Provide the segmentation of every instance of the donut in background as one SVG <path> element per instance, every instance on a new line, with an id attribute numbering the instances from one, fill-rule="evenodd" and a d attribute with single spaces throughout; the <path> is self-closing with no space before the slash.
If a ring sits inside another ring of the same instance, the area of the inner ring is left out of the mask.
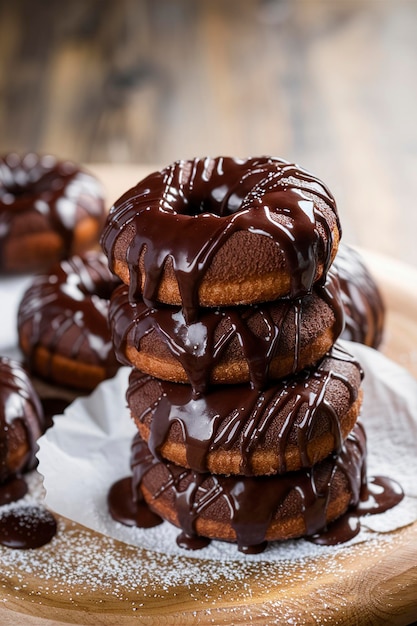
<path id="1" fill-rule="evenodd" d="M 70 161 L 61 161 L 51 155 L 42 156 L 32 153 L 21 156 L 14 153 L 10 153 L 0 158 L 0 273 L 30 273 L 47 269 L 55 262 L 75 254 L 79 254 L 97 245 L 106 216 L 102 187 L 94 176 Z"/>

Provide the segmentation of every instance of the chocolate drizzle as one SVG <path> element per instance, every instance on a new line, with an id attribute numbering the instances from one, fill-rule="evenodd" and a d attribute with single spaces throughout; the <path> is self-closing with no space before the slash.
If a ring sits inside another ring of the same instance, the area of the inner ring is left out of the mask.
<path id="1" fill-rule="evenodd" d="M 110 272 L 103 253 L 90 252 L 81 257 L 75 256 L 56 265 L 49 274 L 37 276 L 22 298 L 18 314 L 18 324 L 22 351 L 27 355 L 31 368 L 36 369 L 35 357 L 37 348 L 42 345 L 49 353 L 49 375 L 53 376 L 52 359 L 58 353 L 67 357 L 103 367 L 108 377 L 115 374 L 118 366 L 113 350 L 107 316 L 110 295 L 118 282 Z"/>
<path id="2" fill-rule="evenodd" d="M 12 153 L 0 159 L 0 270 L 4 270 L 5 262 L 1 255 L 6 239 L 13 236 L 15 219 L 19 218 L 21 230 L 24 219 L 30 221 L 32 215 L 37 215 L 37 219 L 47 223 L 53 231 L 58 232 L 64 243 L 63 256 L 70 254 L 73 249 L 75 227 L 81 215 L 86 215 L 96 221 L 98 233 L 102 228 L 105 218 L 104 205 L 101 186 L 95 178 L 69 161 L 58 161 L 51 155 L 40 156 L 30 153 L 21 158 L 16 154 Z"/>
<path id="3" fill-rule="evenodd" d="M 127 396 L 128 404 L 136 421 L 147 425 L 150 433 L 148 443 L 151 452 L 159 459 L 161 450 L 168 438 L 174 425 L 179 427 L 180 439 L 185 445 L 188 466 L 200 472 L 207 471 L 208 456 L 214 451 L 238 451 L 240 460 L 239 468 L 226 467 L 225 473 L 254 474 L 253 455 L 261 448 L 265 451 L 265 446 L 272 451 L 274 459 L 269 473 L 287 471 L 286 455 L 289 446 L 297 448 L 300 466 L 308 467 L 318 459 L 310 458 L 309 443 L 318 425 L 326 425 L 333 437 L 335 451 L 340 451 L 343 440 L 341 421 L 343 412 L 347 412 L 357 399 L 362 374 L 359 364 L 346 352 L 336 345 L 325 359 L 316 367 L 304 370 L 299 374 L 269 385 L 261 392 L 244 385 L 213 387 L 209 393 L 195 397 L 190 386 L 166 382 L 144 375 L 136 369 L 131 372 Z M 341 385 L 338 409 L 333 396 L 335 383 Z M 145 388 L 150 384 L 160 390 L 155 394 Z"/>
<path id="4" fill-rule="evenodd" d="M 385 306 L 380 292 L 377 286 L 365 265 L 359 253 L 346 245 L 340 245 L 334 262 L 334 266 L 338 273 L 341 290 L 342 301 L 345 311 L 345 327 L 342 338 L 362 343 L 371 347 L 378 348 L 382 340 L 384 323 Z"/>
<path id="5" fill-rule="evenodd" d="M 196 395 L 206 392 L 213 375 L 213 370 L 225 357 L 232 342 L 237 341 L 241 349 L 241 359 L 247 362 L 248 374 L 241 369 L 239 382 L 245 382 L 249 379 L 253 389 L 263 389 L 270 379 L 272 362 L 276 360 L 282 362 L 284 357 L 288 361 L 287 370 L 281 375 L 289 375 L 310 364 L 300 360 L 300 351 L 311 338 L 304 331 L 305 318 L 314 310 L 311 296 L 294 299 L 287 299 L 250 307 L 232 307 L 200 310 L 198 321 L 192 324 L 187 324 L 181 307 L 167 307 L 149 308 L 139 299 L 133 302 L 128 299 L 128 287 L 123 285 L 113 293 L 109 312 L 112 337 L 117 357 L 122 364 L 131 365 L 131 361 L 126 355 L 127 347 L 132 346 L 140 352 L 142 339 L 155 330 L 173 357 L 181 364 Z M 314 287 L 314 298 L 324 301 L 333 316 L 331 336 L 334 342 L 343 329 L 343 310 L 337 278 L 330 272 L 326 284 Z M 276 368 L 285 367 L 277 363 Z"/>
<path id="6" fill-rule="evenodd" d="M 238 231 L 246 231 L 267 237 L 277 245 L 285 261 L 287 271 L 291 278 L 290 297 L 298 297 L 309 292 L 318 275 L 318 264 L 322 262 L 324 277 L 330 265 L 334 238 L 332 226 L 340 230 L 334 198 L 321 181 L 297 166 L 282 160 L 267 157 L 243 160 L 219 157 L 177 162 L 161 171 L 150 175 L 122 197 L 111 210 L 102 238 L 102 244 L 112 269 L 114 269 L 114 247 L 119 236 L 127 225 L 133 225 L 134 235 L 128 246 L 126 257 L 130 279 L 129 298 L 133 301 L 141 292 L 146 306 L 155 306 L 158 301 L 158 292 L 167 259 L 171 261 L 180 292 L 185 319 L 189 323 L 197 318 L 199 302 L 198 289 L 214 257 L 230 237 Z M 142 256 L 144 265 L 144 278 L 140 274 L 139 263 Z"/>

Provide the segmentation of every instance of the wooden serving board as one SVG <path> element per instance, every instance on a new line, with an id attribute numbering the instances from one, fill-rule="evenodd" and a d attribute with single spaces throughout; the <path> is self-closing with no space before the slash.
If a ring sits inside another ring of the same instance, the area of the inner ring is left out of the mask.
<path id="1" fill-rule="evenodd" d="M 275 624 L 341 624 L 348 626 L 363 624 L 406 625 L 417 619 L 417 523 L 390 534 L 386 539 L 360 544 L 315 558 L 269 563 L 236 561 L 234 575 L 230 576 L 207 561 L 188 555 L 172 557 L 129 546 L 86 529 L 61 517 L 59 533 L 52 543 L 35 551 L 11 555 L 7 548 L 0 549 L 2 564 L 0 578 L 0 624 L 50 625 L 55 624 L 102 625 L 247 624 L 270 625 Z M 366 254 L 366 260 L 383 291 L 388 311 L 384 352 L 417 376 L 417 271 L 384 257 Z M 175 585 L 160 583 L 160 572 L 187 571 L 191 557 L 205 582 L 192 583 L 180 574 Z M 135 585 L 135 569 L 140 574 L 141 585 Z M 120 193 L 129 185 L 120 184 Z"/>

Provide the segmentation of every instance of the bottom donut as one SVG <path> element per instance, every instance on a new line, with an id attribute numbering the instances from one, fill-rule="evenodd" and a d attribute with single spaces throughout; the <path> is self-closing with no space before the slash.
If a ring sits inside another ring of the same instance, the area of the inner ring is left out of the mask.
<path id="1" fill-rule="evenodd" d="M 132 475 L 119 480 L 111 486 L 108 495 L 109 513 L 116 521 L 128 526 L 151 528 L 165 520 L 182 529 L 176 540 L 180 548 L 193 549 L 203 548 L 213 539 L 237 543 L 239 551 L 249 554 L 261 552 L 269 542 L 302 537 L 321 545 L 333 545 L 345 542 L 356 536 L 360 529 L 360 518 L 364 515 L 382 513 L 398 504 L 404 496 L 401 486 L 390 478 L 381 476 L 372 477 L 366 476 L 366 436 L 362 424 L 358 422 L 345 441 L 341 453 L 331 455 L 310 468 L 280 475 L 251 477 L 218 475 L 197 472 L 154 457 L 139 433 L 133 438 L 131 461 Z"/>
<path id="2" fill-rule="evenodd" d="M 279 541 L 304 536 L 312 536 L 326 528 L 328 524 L 341 516 L 350 507 L 358 504 L 362 489 L 366 482 L 365 470 L 366 462 L 366 436 L 362 425 L 358 423 L 348 437 L 339 455 L 332 455 L 312 468 L 280 475 L 251 477 L 218 475 L 201 473 L 178 466 L 170 462 L 157 460 L 152 455 L 139 434 L 133 440 L 131 461 L 133 498 L 139 500 L 143 497 L 150 509 L 182 530 L 178 543 L 184 547 L 195 547 L 192 543 L 200 537 L 237 543 L 242 552 L 257 552 L 263 549 L 267 541 Z"/>

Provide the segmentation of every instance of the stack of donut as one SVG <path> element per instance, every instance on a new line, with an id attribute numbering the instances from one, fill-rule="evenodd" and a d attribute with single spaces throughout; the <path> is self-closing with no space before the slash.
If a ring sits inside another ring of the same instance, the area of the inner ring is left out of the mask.
<path id="1" fill-rule="evenodd" d="M 122 363 L 133 366 L 126 398 L 138 431 L 132 445 L 132 495 L 138 503 L 143 497 L 151 510 L 181 529 L 178 544 L 192 549 L 213 538 L 235 542 L 242 552 L 262 551 L 266 542 L 316 534 L 358 502 L 363 480 L 366 449 L 364 429 L 357 422 L 362 401 L 360 364 L 336 343 L 343 329 L 344 308 L 337 276 L 332 267 L 341 233 L 335 202 L 327 187 L 310 173 L 281 159 L 266 157 L 241 160 L 225 157 L 179 161 L 149 176 L 119 199 L 110 212 L 101 241 L 111 269 L 123 282 L 114 292 L 110 304 L 110 322 L 116 355 Z"/>

